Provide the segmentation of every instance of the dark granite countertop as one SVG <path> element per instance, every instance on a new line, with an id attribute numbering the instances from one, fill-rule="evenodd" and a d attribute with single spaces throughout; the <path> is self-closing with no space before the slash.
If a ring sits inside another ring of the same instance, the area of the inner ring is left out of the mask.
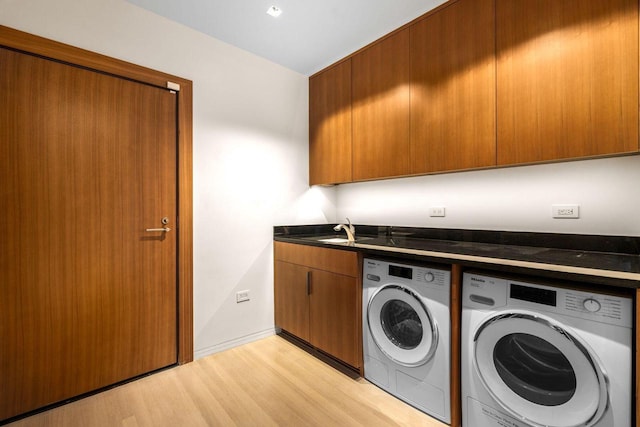
<path id="1" fill-rule="evenodd" d="M 319 240 L 334 237 L 346 237 L 344 233 L 333 232 L 332 225 L 310 225 L 306 226 L 278 226 L 274 228 L 274 239 L 279 241 L 360 251 L 366 254 L 382 256 L 386 255 L 418 257 L 434 261 L 456 263 L 469 266 L 519 272 L 521 270 L 527 274 L 542 273 L 546 276 L 582 280 L 586 278 L 589 282 L 630 287 L 640 287 L 640 237 L 635 237 L 493 231 L 477 230 L 443 229 L 356 225 L 356 243 L 327 243 Z"/>

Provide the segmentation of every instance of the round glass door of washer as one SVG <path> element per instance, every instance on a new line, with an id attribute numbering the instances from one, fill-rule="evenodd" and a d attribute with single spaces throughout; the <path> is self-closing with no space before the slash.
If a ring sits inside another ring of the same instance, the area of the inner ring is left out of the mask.
<path id="1" fill-rule="evenodd" d="M 474 367 L 485 388 L 502 407 L 514 417 L 537 427 L 559 427 L 590 426 L 599 420 L 606 408 L 608 397 L 606 377 L 596 358 L 592 357 L 585 343 L 574 334 L 552 319 L 538 314 L 523 312 L 509 312 L 495 315 L 481 325 L 475 332 L 473 357 Z"/>
<path id="2" fill-rule="evenodd" d="M 379 289 L 369 300 L 367 314 L 368 327 L 375 343 L 385 355 L 397 364 L 410 367 L 418 366 L 428 362 L 432 357 L 437 347 L 438 339 L 438 330 L 429 310 L 419 296 L 410 288 L 400 285 L 390 284 Z"/>

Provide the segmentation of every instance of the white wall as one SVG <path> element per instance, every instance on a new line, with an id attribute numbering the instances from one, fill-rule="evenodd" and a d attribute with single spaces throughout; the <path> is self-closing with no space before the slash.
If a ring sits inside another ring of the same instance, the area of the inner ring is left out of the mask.
<path id="1" fill-rule="evenodd" d="M 194 327 L 196 357 L 269 334 L 273 333 L 272 252 L 272 225 L 320 223 L 335 220 L 335 189 L 307 189 L 308 127 L 308 85 L 306 77 L 146 11 L 122 0 L 0 0 L 0 24 L 190 79 L 194 81 Z M 235 304 L 236 290 L 251 290 L 251 302 Z"/>
<path id="2" fill-rule="evenodd" d="M 337 188 L 337 218 L 349 217 L 354 223 L 365 224 L 394 225 L 451 228 L 617 235 L 640 236 L 640 156 L 624 157 L 454 173 L 342 185 Z M 551 204 L 580 204 L 580 219 L 552 219 Z M 446 218 L 431 218 L 428 214 L 428 207 L 446 207 Z"/>

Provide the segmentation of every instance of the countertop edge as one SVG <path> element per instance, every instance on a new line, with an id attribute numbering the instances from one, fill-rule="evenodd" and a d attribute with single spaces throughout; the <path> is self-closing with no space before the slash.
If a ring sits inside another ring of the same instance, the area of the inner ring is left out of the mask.
<path id="1" fill-rule="evenodd" d="M 442 252 L 427 251 L 407 248 L 388 247 L 355 243 L 352 247 L 371 250 L 426 256 L 434 258 L 443 258 L 464 261 L 491 264 L 507 265 L 507 266 L 558 272 L 563 273 L 578 274 L 590 276 L 604 277 L 616 279 L 636 281 L 640 282 L 640 274 L 610 270 L 591 269 L 589 268 L 569 266 L 558 264 L 549 264 L 499 258 L 495 258 Z M 343 244 L 328 244 L 332 247 L 344 247 Z"/>
<path id="2" fill-rule="evenodd" d="M 337 243 L 315 242 L 294 237 L 274 236 L 274 241 L 335 249 L 351 251 L 371 251 L 401 254 L 439 259 L 448 262 L 462 261 L 471 263 L 492 265 L 543 271 L 558 273 L 609 279 L 635 283 L 624 286 L 640 288 L 640 273 L 636 273 L 612 270 L 597 269 L 559 264 L 553 264 L 528 261 L 489 257 L 474 255 L 459 254 L 448 252 L 422 250 L 409 248 L 374 245 L 363 243 Z"/>

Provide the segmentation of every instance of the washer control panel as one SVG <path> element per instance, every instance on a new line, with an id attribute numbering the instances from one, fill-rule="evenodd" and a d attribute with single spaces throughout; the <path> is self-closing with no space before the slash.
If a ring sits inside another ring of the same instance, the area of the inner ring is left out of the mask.
<path id="1" fill-rule="evenodd" d="M 450 271 L 424 267 L 370 259 L 365 259 L 363 267 L 363 275 L 365 282 L 382 283 L 392 282 L 405 283 L 409 283 L 415 285 L 427 285 L 434 288 L 448 288 L 450 284 Z"/>

